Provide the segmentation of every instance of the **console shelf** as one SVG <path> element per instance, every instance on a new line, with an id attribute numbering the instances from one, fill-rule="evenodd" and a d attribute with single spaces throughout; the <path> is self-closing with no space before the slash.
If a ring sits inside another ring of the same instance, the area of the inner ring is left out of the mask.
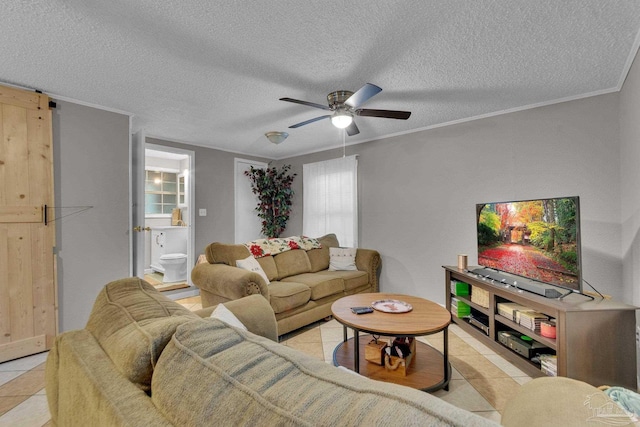
<path id="1" fill-rule="evenodd" d="M 488 309 L 477 304 L 472 301 L 466 297 L 464 296 L 456 296 L 454 297 L 460 300 L 460 301 L 464 302 L 476 310 L 488 316 L 489 316 L 489 311 Z"/>
<path id="2" fill-rule="evenodd" d="M 489 335 L 462 319 L 453 315 L 452 321 L 493 350 L 500 354 L 530 376 L 544 376 L 539 366 L 501 344 L 498 340 L 498 332 L 511 329 L 528 336 L 555 351 L 557 358 L 557 371 L 559 375 L 587 382 L 595 386 L 608 385 L 636 389 L 635 311 L 638 307 L 598 298 L 593 300 L 581 294 L 573 293 L 561 300 L 553 299 L 499 284 L 493 284 L 465 270 L 452 266 L 444 266 L 445 272 L 446 308 L 451 311 L 451 297 L 456 298 L 488 317 Z M 514 302 L 556 319 L 556 339 L 550 339 L 520 325 L 508 318 L 498 314 L 497 305 L 501 302 Z M 451 295 L 450 284 L 452 280 L 463 282 L 489 293 L 489 307 L 485 308 L 473 302 L 470 297 Z"/>
<path id="3" fill-rule="evenodd" d="M 521 333 L 529 336 L 535 340 L 549 347 L 554 350 L 557 350 L 556 343 L 556 339 L 553 339 L 541 336 L 533 331 L 522 326 L 505 317 L 495 313 L 495 321 L 507 326 L 511 329 L 515 330 Z"/>

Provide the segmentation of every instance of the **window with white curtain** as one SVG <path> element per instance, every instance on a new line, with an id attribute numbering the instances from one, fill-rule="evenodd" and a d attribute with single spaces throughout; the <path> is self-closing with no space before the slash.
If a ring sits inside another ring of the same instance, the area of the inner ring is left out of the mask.
<path id="1" fill-rule="evenodd" d="M 312 237 L 319 237 L 329 233 L 335 233 L 341 246 L 348 247 L 357 247 L 358 242 L 357 179 L 357 158 L 356 155 L 303 165 L 303 234 Z"/>

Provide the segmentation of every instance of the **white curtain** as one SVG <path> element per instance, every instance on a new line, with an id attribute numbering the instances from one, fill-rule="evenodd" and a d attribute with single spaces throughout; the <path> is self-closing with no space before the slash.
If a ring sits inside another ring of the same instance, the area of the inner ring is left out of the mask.
<path id="1" fill-rule="evenodd" d="M 331 160 L 303 165 L 303 234 L 310 237 L 319 237 L 329 233 L 335 233 L 341 246 L 346 247 L 357 247 L 358 243 L 357 174 L 357 159 L 355 155 Z"/>

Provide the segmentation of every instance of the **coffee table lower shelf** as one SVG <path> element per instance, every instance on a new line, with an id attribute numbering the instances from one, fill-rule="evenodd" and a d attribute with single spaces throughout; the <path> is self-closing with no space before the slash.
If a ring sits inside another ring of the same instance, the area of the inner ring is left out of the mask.
<path id="1" fill-rule="evenodd" d="M 446 367 L 448 371 L 446 376 L 444 370 L 444 356 L 440 351 L 420 341 L 416 341 L 416 353 L 407 375 L 403 376 L 397 373 L 387 371 L 385 367 L 367 361 L 364 356 L 364 351 L 360 351 L 359 373 L 368 378 L 402 385 L 429 392 L 444 388 L 448 390 L 448 384 L 451 377 L 451 367 L 449 362 Z M 351 370 L 354 370 L 354 338 L 350 338 L 346 342 L 342 342 L 335 347 L 333 355 L 333 365 L 342 366 Z M 360 349 L 372 340 L 371 335 L 359 335 Z"/>

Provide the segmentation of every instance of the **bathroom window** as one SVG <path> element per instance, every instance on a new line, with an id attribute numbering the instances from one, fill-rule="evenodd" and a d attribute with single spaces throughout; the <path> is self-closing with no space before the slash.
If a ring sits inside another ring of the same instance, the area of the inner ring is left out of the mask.
<path id="1" fill-rule="evenodd" d="M 185 175 L 181 174 L 179 175 L 178 176 L 178 205 L 183 207 L 186 203 L 185 198 L 186 191 L 185 193 Z"/>
<path id="2" fill-rule="evenodd" d="M 178 173 L 146 170 L 145 173 L 145 214 L 150 215 L 171 215 L 173 209 L 177 207 L 178 199 Z"/>

